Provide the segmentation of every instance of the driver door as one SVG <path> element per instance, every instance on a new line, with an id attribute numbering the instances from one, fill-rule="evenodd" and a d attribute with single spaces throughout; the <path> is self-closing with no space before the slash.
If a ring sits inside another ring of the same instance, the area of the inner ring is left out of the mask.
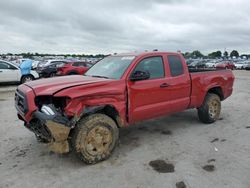
<path id="1" fill-rule="evenodd" d="M 0 61 L 0 82 L 15 82 L 19 81 L 18 75 L 19 71 L 19 69 L 18 69 L 14 66 L 6 62 L 2 61 Z"/>
<path id="2" fill-rule="evenodd" d="M 140 61 L 132 72 L 132 73 L 138 71 L 149 72 L 151 78 L 144 80 L 133 81 L 129 80 L 128 83 L 129 115 L 130 119 L 128 120 L 132 123 L 156 117 L 162 115 L 167 114 L 171 108 L 170 101 L 171 100 L 170 93 L 168 89 L 167 80 L 165 73 L 165 68 L 164 61 L 162 56 L 154 56 L 145 58 Z"/>

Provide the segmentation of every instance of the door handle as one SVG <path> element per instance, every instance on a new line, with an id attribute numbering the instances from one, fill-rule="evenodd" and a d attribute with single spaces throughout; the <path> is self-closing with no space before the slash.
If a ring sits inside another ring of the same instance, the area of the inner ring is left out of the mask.
<path id="1" fill-rule="evenodd" d="M 160 85 L 160 88 L 165 88 L 171 86 L 169 84 L 165 83 L 164 83 Z"/>

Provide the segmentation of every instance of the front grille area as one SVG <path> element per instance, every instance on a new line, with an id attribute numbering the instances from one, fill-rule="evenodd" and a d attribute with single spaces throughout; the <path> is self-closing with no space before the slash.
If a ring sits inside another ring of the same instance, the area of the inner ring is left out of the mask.
<path id="1" fill-rule="evenodd" d="M 15 95 L 15 103 L 17 110 L 21 111 L 21 113 L 26 114 L 28 111 L 28 107 L 26 98 L 24 94 L 18 90 L 16 90 Z"/>

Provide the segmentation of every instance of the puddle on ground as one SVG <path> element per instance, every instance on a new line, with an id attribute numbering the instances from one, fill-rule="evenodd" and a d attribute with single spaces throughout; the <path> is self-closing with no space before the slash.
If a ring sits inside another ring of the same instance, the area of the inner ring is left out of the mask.
<path id="1" fill-rule="evenodd" d="M 173 164 L 169 163 L 167 163 L 163 160 L 153 160 L 155 161 L 150 161 L 149 164 L 154 170 L 160 173 L 173 173 L 175 171 L 174 166 Z"/>
<path id="2" fill-rule="evenodd" d="M 215 166 L 213 165 L 206 165 L 202 167 L 205 171 L 211 172 L 215 170 Z"/>
<path id="3" fill-rule="evenodd" d="M 219 138 L 216 138 L 211 141 L 209 142 L 213 143 L 219 141 Z"/>
<path id="4" fill-rule="evenodd" d="M 176 184 L 176 188 L 186 188 L 186 186 L 184 182 L 182 180 L 181 182 L 177 182 Z"/>

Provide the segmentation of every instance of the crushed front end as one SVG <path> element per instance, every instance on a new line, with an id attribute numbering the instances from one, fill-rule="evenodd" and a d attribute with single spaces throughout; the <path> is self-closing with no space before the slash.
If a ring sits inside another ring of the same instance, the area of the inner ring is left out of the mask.
<path id="1" fill-rule="evenodd" d="M 68 137 L 71 129 L 74 127 L 75 123 L 74 118 L 70 118 L 63 112 L 63 108 L 65 107 L 67 102 L 67 98 L 61 98 L 63 97 L 56 98 L 49 96 L 36 96 L 33 90 L 29 87 L 25 85 L 20 85 L 16 91 L 15 96 L 15 106 L 17 110 L 17 114 L 19 119 L 23 121 L 26 128 L 35 133 L 35 135 L 49 142 L 49 149 L 57 153 L 65 153 L 69 152 L 69 146 Z"/>

